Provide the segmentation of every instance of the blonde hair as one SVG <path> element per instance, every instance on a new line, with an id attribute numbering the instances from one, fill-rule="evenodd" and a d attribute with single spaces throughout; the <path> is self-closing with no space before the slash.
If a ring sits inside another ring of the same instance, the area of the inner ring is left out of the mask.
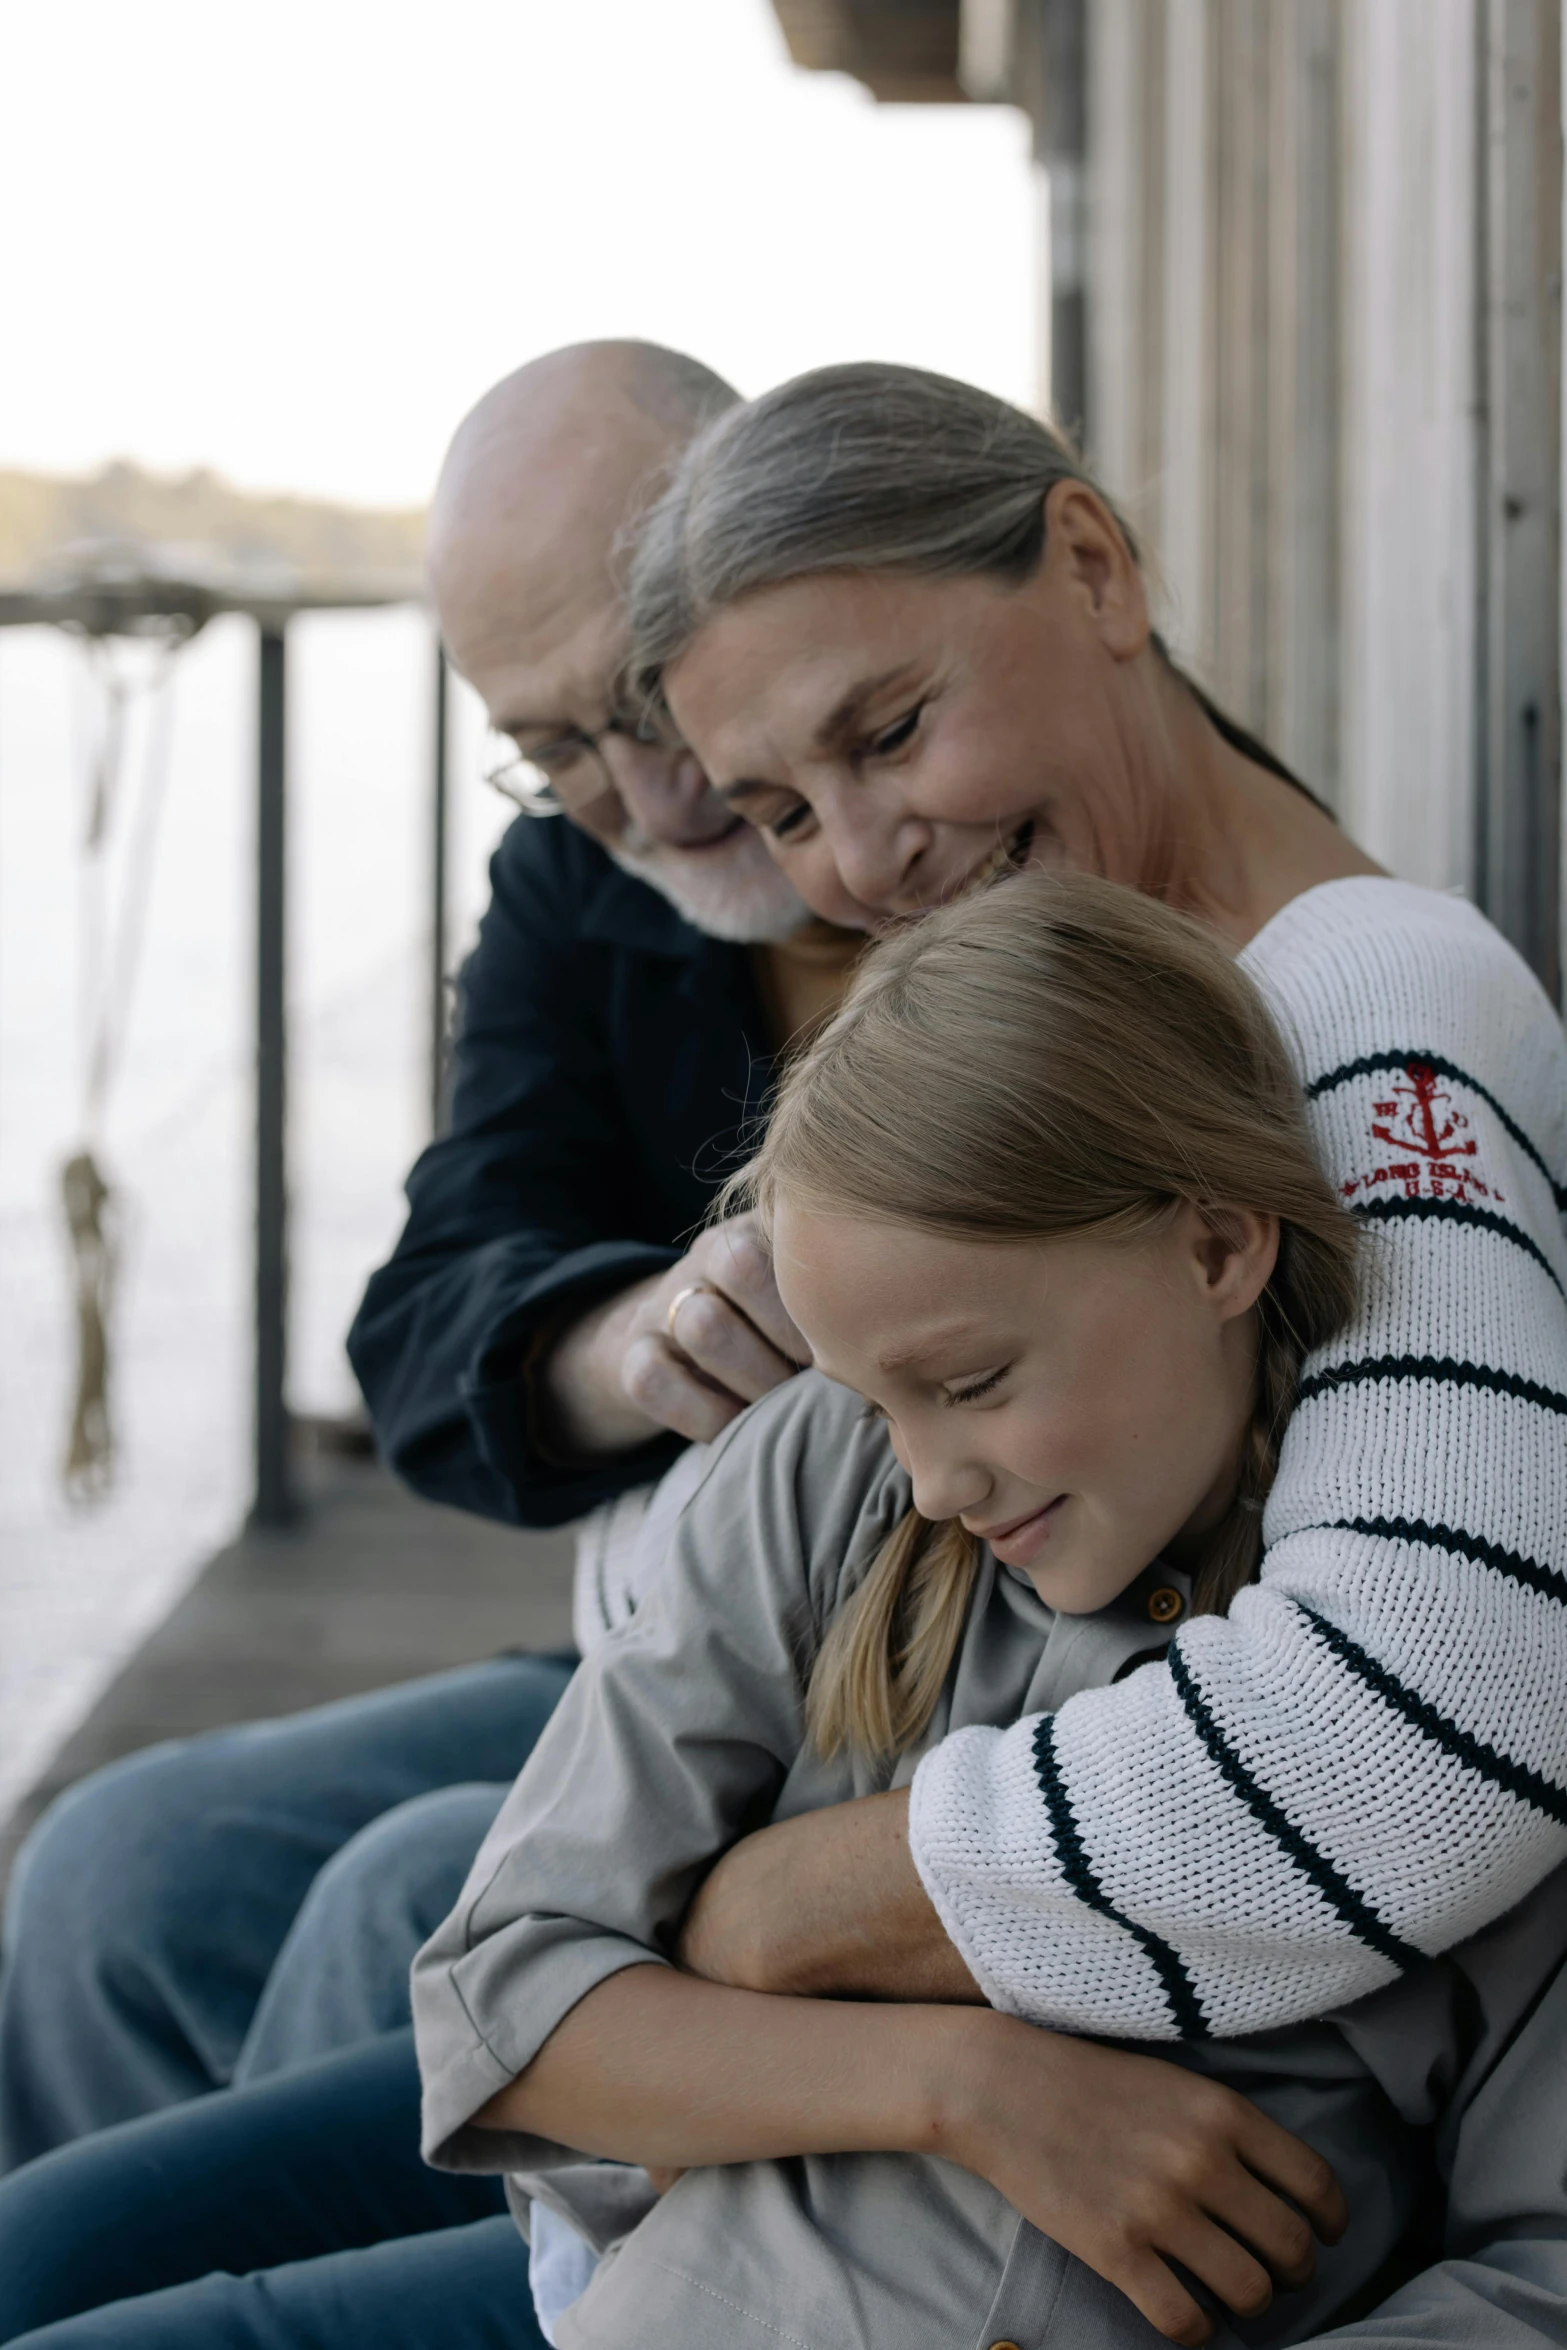
<path id="1" fill-rule="evenodd" d="M 1358 1232 L 1313 1156 L 1299 1083 L 1260 993 L 1215 937 L 1195 921 L 1129 889 L 1087 876 L 1030 873 L 1006 878 L 886 938 L 866 957 L 846 1005 L 788 1070 L 759 1151 L 724 1192 L 724 1212 L 752 1204 L 767 1222 L 780 1200 L 977 1241 L 1012 1242 L 1080 1234 L 1143 1235 L 1188 1203 L 1215 1218 L 1242 1207 L 1279 1219 L 1278 1260 L 1260 1301 L 1257 1394 L 1234 1503 L 1210 1539 L 1194 1585 L 1194 1609 L 1220 1613 L 1258 1566 L 1261 1515 L 1304 1357 L 1346 1323 L 1356 1305 Z M 883 1759 L 905 1749 L 928 1725 L 962 1635 L 979 1549 L 957 1520 L 937 1525 L 909 1512 L 830 1627 L 811 1678 L 807 1719 L 823 1753 L 849 1745 Z"/>

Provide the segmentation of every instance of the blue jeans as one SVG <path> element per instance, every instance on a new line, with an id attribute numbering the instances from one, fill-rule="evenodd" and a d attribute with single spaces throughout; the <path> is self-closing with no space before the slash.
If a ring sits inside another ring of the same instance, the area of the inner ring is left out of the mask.
<path id="1" fill-rule="evenodd" d="M 491 1818 L 566 1685 L 572 1660 L 513 1656 L 312 1711 L 153 1749 L 92 1776 L 53 1805 L 19 1855 L 0 1948 L 0 2172 L 89 2134 L 407 2023 L 410 1956 L 450 1907 Z"/>
<path id="2" fill-rule="evenodd" d="M 32 2162 L 0 2184 L 0 2342 L 40 2350 L 510 2350 L 542 2350 L 529 2295 L 526 2249 L 503 2204 L 499 2179 L 428 2172 L 418 2158 L 418 2077 L 407 2028 L 296 2070 L 116 2127 Z"/>

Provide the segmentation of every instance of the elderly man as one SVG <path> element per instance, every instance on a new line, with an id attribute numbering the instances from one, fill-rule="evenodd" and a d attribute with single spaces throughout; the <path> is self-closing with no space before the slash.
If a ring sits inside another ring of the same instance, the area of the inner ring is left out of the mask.
<path id="1" fill-rule="evenodd" d="M 643 741 L 615 691 L 624 636 L 613 582 L 616 537 L 679 441 L 731 394 L 693 363 L 623 345 L 540 361 L 488 394 L 458 432 L 436 493 L 429 572 L 453 660 L 480 692 L 505 750 L 492 778 L 531 812 L 564 811 L 572 825 L 515 828 L 495 860 L 495 898 L 465 983 L 465 1036 L 452 1131 L 413 1171 L 408 1228 L 392 1261 L 372 1282 L 349 1345 L 384 1443 L 402 1474 L 430 1496 L 530 1524 L 566 1521 L 672 1457 L 669 1435 L 706 1438 L 789 1371 L 791 1342 L 762 1252 L 739 1237 L 705 1236 L 681 1259 L 670 1240 L 701 1221 L 715 1169 L 758 1104 L 755 1057 L 834 1002 L 855 940 L 812 921 L 753 830 L 730 815 L 689 755 Z"/>
<path id="2" fill-rule="evenodd" d="M 800 1345 L 776 1299 L 765 1253 L 740 1226 L 689 1239 L 766 1090 L 772 1052 L 834 1000 L 857 941 L 811 921 L 754 832 L 724 809 L 689 756 L 642 741 L 616 693 L 623 637 L 614 566 L 617 538 L 683 440 L 734 394 L 697 362 L 648 345 L 604 343 L 551 354 L 496 385 L 459 428 L 441 476 L 430 525 L 431 586 L 452 658 L 481 694 L 499 739 L 492 778 L 528 811 L 500 843 L 480 942 L 464 976 L 450 1128 L 413 1170 L 406 1234 L 367 1294 L 350 1346 L 385 1451 L 410 1482 L 433 1497 L 524 1526 L 588 1518 L 574 1612 L 580 1641 L 626 1613 L 657 1536 L 636 1540 L 650 1479 L 793 1369 Z M 0 1979 L 0 2170 L 89 2132 L 339 2047 L 404 2019 L 408 1958 L 450 1902 L 493 1812 L 564 1686 L 571 1660 L 510 1657 L 278 1723 L 224 1732 L 130 1759 L 70 1792 L 42 1822 L 18 1864 Z"/>

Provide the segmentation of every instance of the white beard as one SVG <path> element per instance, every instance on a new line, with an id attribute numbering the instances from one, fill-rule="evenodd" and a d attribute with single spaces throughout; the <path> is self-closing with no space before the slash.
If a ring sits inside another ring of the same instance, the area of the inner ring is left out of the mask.
<path id="1" fill-rule="evenodd" d="M 783 941 L 813 918 L 809 909 L 770 856 L 758 832 L 746 825 L 719 849 L 692 853 L 652 839 L 630 825 L 608 851 L 619 867 L 659 892 L 687 921 L 711 937 L 733 943 L 756 944 Z"/>

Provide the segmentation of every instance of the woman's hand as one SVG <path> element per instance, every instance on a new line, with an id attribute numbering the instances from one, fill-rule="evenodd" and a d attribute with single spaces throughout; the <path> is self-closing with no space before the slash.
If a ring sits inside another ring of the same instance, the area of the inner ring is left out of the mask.
<path id="1" fill-rule="evenodd" d="M 957 2114 L 949 2156 L 985 2178 L 1027 2219 L 1124 2293 L 1156 2328 L 1177 2343 L 1197 2346 L 1210 2338 L 1212 2323 L 1169 2264 L 1176 2260 L 1240 2318 L 1254 2317 L 1270 2303 L 1275 2284 L 1298 2288 L 1314 2267 L 1313 2235 L 1335 2242 L 1349 2214 L 1327 2162 L 1240 2095 L 1174 2064 L 991 2016 L 996 2027 L 977 2065 L 970 2049 L 950 2087 Z"/>

